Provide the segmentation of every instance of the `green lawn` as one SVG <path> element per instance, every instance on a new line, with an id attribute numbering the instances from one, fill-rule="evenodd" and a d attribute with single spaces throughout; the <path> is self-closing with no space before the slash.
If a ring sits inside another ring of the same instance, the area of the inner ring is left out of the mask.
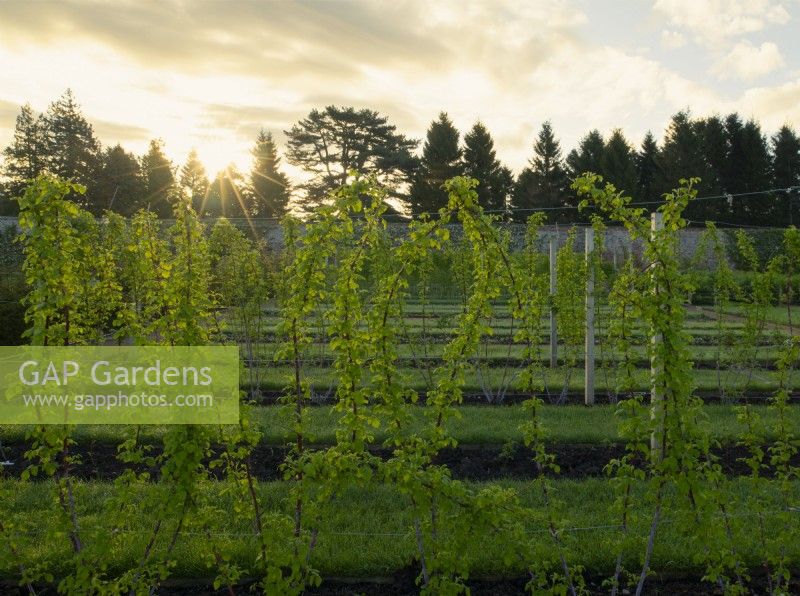
<path id="1" fill-rule="evenodd" d="M 765 317 L 767 321 L 784 325 L 789 325 L 790 319 L 795 328 L 795 334 L 800 330 L 800 305 L 794 305 L 789 308 L 786 306 L 773 306 L 767 307 Z M 742 316 L 745 312 L 745 307 L 738 305 L 732 305 L 724 311 L 734 315 Z"/>
<path id="2" fill-rule="evenodd" d="M 399 343 L 396 350 L 399 359 L 412 359 L 422 361 L 426 359 L 439 360 L 447 347 L 445 341 L 425 344 L 421 341 Z M 527 348 L 523 344 L 482 343 L 474 354 L 476 360 L 488 358 L 522 358 Z M 717 345 L 695 345 L 690 348 L 691 357 L 696 361 L 712 362 L 716 360 L 718 349 Z M 774 363 L 779 353 L 780 343 L 766 346 L 758 346 L 757 355 L 760 362 L 767 364 Z M 620 361 L 622 355 L 620 351 L 611 349 L 601 341 L 596 346 L 596 360 Z M 279 345 L 273 342 L 256 345 L 256 355 L 263 360 L 265 364 L 272 364 L 275 351 Z M 333 353 L 327 343 L 319 342 L 309 352 L 315 357 L 333 357 Z M 720 352 L 724 363 L 734 359 L 736 345 L 725 345 Z M 549 362 L 550 344 L 539 343 L 535 348 L 541 360 Z M 632 346 L 631 351 L 639 358 L 643 359 L 647 357 L 647 351 L 644 344 Z M 583 358 L 583 345 L 576 350 Z M 559 350 L 563 355 L 566 351 L 562 344 Z M 730 344 L 735 344 L 735 336 L 730 338 Z"/>
<path id="3" fill-rule="evenodd" d="M 452 335 L 456 329 L 457 320 L 455 315 L 446 317 L 433 317 L 426 319 L 419 317 L 406 317 L 395 325 L 397 329 L 414 334 L 419 334 L 424 330 L 429 334 L 435 336 L 443 336 Z M 715 333 L 719 324 L 711 319 L 689 320 L 684 325 L 684 329 L 689 332 L 698 334 Z M 486 321 L 499 337 L 509 335 L 510 329 L 519 327 L 519 321 L 513 321 L 509 318 L 493 318 Z M 268 318 L 263 323 L 263 333 L 268 334 L 275 334 L 278 324 L 278 319 Z M 327 330 L 328 326 L 313 318 L 309 323 L 308 328 L 309 332 L 323 333 Z M 725 321 L 724 328 L 731 331 L 738 331 L 744 329 L 744 323 L 740 321 Z M 633 324 L 630 329 L 635 335 L 644 336 L 647 330 L 644 326 Z M 227 333 L 234 334 L 241 330 L 234 322 L 230 322 L 223 328 Z M 541 333 L 548 333 L 549 323 L 544 319 L 541 324 Z M 597 318 L 596 323 L 598 330 L 602 328 L 607 320 Z"/>
<path id="4" fill-rule="evenodd" d="M 615 406 L 571 406 L 546 406 L 540 411 L 550 440 L 557 443 L 609 443 L 618 440 Z M 462 406 L 458 408 L 459 417 L 447 422 L 448 429 L 460 444 L 502 445 L 521 438 L 519 428 L 527 419 L 527 414 L 521 405 L 507 406 Z M 713 437 L 722 442 L 735 442 L 746 430 L 736 419 L 736 410 L 730 405 L 706 405 L 703 410 L 708 428 Z M 276 444 L 286 443 L 292 436 L 288 410 L 277 406 L 252 408 L 253 418 L 263 429 L 263 441 Z M 309 408 L 308 419 L 311 442 L 330 444 L 335 442 L 334 428 L 339 415 L 330 405 Z M 79 442 L 101 441 L 106 442 L 117 442 L 132 432 L 132 427 L 108 425 L 82 425 L 75 428 L 74 437 Z M 22 426 L 1 426 L 0 439 L 7 442 L 22 440 L 29 427 Z M 408 406 L 412 421 L 408 432 L 417 433 L 423 426 L 427 415 L 424 408 Z M 771 437 L 776 418 L 766 406 L 751 406 L 763 419 Z M 139 434 L 145 440 L 155 440 L 163 436 L 166 426 L 143 426 Z M 793 405 L 789 410 L 793 427 L 800 428 L 800 405 Z M 375 437 L 378 444 L 387 437 L 380 430 Z"/>
<path id="5" fill-rule="evenodd" d="M 469 393 L 481 393 L 484 387 L 496 389 L 506 387 L 513 392 L 515 376 L 515 367 L 492 367 L 468 371 L 466 375 L 463 390 Z M 770 392 L 777 388 L 777 375 L 774 371 L 756 370 L 751 377 L 747 372 L 723 371 L 723 387 L 729 392 L 737 389 Z M 569 377 L 568 388 L 572 391 L 582 391 L 584 383 L 584 369 L 560 367 L 556 369 L 542 368 L 537 376 L 552 393 L 558 394 L 565 385 L 565 380 Z M 286 387 L 292 377 L 292 369 L 287 366 L 271 366 L 267 365 L 262 372 L 261 388 L 271 390 L 280 390 Z M 310 364 L 303 368 L 303 374 L 317 390 L 324 392 L 333 387 L 337 376 L 328 366 L 321 367 Z M 405 367 L 398 370 L 404 378 L 406 386 L 419 391 L 426 390 L 430 385 L 429 373 L 422 369 Z M 717 372 L 711 369 L 697 369 L 692 372 L 695 386 L 698 390 L 719 391 Z M 616 367 L 612 367 L 607 376 L 598 365 L 596 375 L 596 391 L 601 393 L 607 389 L 613 390 L 618 384 Z M 645 369 L 639 369 L 637 386 L 642 390 L 646 390 L 648 386 L 647 375 L 649 371 Z M 243 375 L 242 382 L 247 382 L 247 376 Z"/>

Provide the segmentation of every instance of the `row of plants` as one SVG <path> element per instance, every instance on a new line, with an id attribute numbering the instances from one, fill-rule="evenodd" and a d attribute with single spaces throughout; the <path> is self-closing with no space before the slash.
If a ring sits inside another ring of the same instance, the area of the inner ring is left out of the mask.
<path id="1" fill-rule="evenodd" d="M 691 345 L 710 345 L 715 349 L 711 358 L 701 357 L 705 366 L 711 365 L 716 372 L 716 390 L 722 401 L 737 401 L 764 383 L 753 383 L 764 378 L 763 371 L 774 367 L 774 354 L 794 333 L 793 306 L 797 301 L 798 231 L 792 227 L 782 232 L 769 260 L 762 262 L 752 236 L 740 230 L 734 235 L 740 270 L 735 272 L 729 260 L 729 234 L 721 232 L 709 221 L 697 248 L 695 259 L 687 265 L 681 259 L 678 264 L 692 284 L 685 293 L 685 300 L 696 303 L 700 292 L 710 309 L 702 315 L 712 322 L 711 327 L 694 330 Z M 597 360 L 603 386 L 610 402 L 616 402 L 620 396 L 647 386 L 647 367 L 642 366 L 642 351 L 649 338 L 638 317 L 634 316 L 629 298 L 632 284 L 642 267 L 642 258 L 629 258 L 611 271 L 604 260 L 602 219 L 596 216 L 592 222 L 596 246 L 589 257 L 576 249 L 577 229 L 571 229 L 564 244 L 558 249 L 556 261 L 556 289 L 553 295 L 538 294 L 543 312 L 554 311 L 558 340 L 558 367 L 561 379 L 560 386 L 552 386 L 552 375 L 543 375 L 542 381 L 545 392 L 554 403 L 563 403 L 573 384 L 572 379 L 584 356 L 587 274 L 594 280 L 594 317 L 596 328 Z M 513 339 L 516 320 L 505 311 L 499 319 L 488 322 L 497 333 L 484 335 L 474 361 L 477 379 L 486 400 L 501 403 L 517 378 L 513 371 L 521 366 L 513 341 L 505 341 L 505 358 L 509 363 L 500 376 L 486 373 L 504 353 L 493 348 L 500 338 Z M 435 325 L 426 309 L 429 284 L 426 277 L 421 282 L 422 328 L 415 336 L 407 335 L 409 343 L 416 344 L 424 367 L 431 351 L 429 343 L 440 340 L 440 335 L 428 328 Z M 463 258 L 464 247 L 456 246 L 448 251 L 463 305 L 469 293 L 467 260 Z M 546 283 L 547 256 L 539 253 L 529 264 L 529 274 Z M 770 324 L 770 307 L 784 307 L 788 324 Z M 542 329 L 536 343 L 546 342 L 546 329 Z M 438 317 L 439 327 L 442 321 L 450 324 L 450 317 Z M 536 246 L 536 235 L 525 246 Z M 746 274 L 746 284 L 739 279 L 741 273 Z"/>
<path id="2" fill-rule="evenodd" d="M 286 249 L 278 262 L 265 260 L 261 249 L 224 221 L 207 234 L 186 201 L 176 200 L 176 221 L 167 239 L 158 233 L 153 216 L 143 211 L 127 222 L 111 215 L 103 226 L 65 197 L 84 189 L 48 176 L 39 177 L 19 201 L 25 259 L 27 336 L 33 345 L 76 345 L 109 342 L 192 346 L 223 341 L 225 320 L 235 320 L 243 361 L 253 359 L 267 300 L 279 305 L 277 360 L 291 364 L 280 406 L 292 422 L 292 440 L 283 468 L 288 507 L 268 503 L 255 480 L 253 451 L 262 434 L 244 393 L 238 426 L 175 426 L 164 432 L 157 454 L 134 426 L 117 454 L 125 466 L 101 512 L 102 525 L 90 524 L 74 487 L 74 428 L 63 426 L 33 428 L 24 483 L 41 476 L 52 478 L 56 518 L 39 539 L 69 544 L 68 561 L 38 560 L 29 556 L 33 520 L 7 512 L 0 522 L 5 569 L 31 592 L 53 581 L 63 593 L 152 593 L 174 572 L 177 544 L 188 536 L 205 536 L 201 550 L 217 586 L 233 594 L 245 578 L 265 593 L 296 594 L 322 581 L 313 564 L 325 512 L 352 490 L 371 492 L 392 485 L 410 518 L 420 591 L 429 594 L 464 594 L 472 570 L 467 548 L 484 534 L 504 536 L 504 564 L 526 574 L 528 591 L 585 592 L 584 566 L 564 544 L 566 524 L 551 476 L 559 472 L 542 418 L 543 362 L 538 340 L 548 306 L 555 300 L 563 314 L 581 292 L 562 284 L 552 300 L 536 239 L 541 216 L 531 216 L 524 251 L 511 251 L 508 233 L 478 206 L 475 180 L 459 177 L 446 182 L 449 202 L 436 219 L 413 222 L 406 237 L 393 242 L 385 233 L 386 190 L 371 179 L 355 175 L 310 222 L 285 221 Z M 648 214 L 629 205 L 630 199 L 595 175 L 585 175 L 573 184 L 578 196 L 621 225 L 644 247 L 644 267 L 631 260 L 614 280 L 606 311 L 620 314 L 609 325 L 609 338 L 625 354 L 634 320 L 650 329 L 652 404 L 635 397 L 619 402 L 620 437 L 626 444 L 625 455 L 608 464 L 618 524 L 603 546 L 618 556 L 606 583 L 614 595 L 627 586 L 642 594 L 664 516 L 691 535 L 697 564 L 706 579 L 729 593 L 743 593 L 749 585 L 753 553 L 742 553 L 735 539 L 751 520 L 729 515 L 722 471 L 714 456 L 701 401 L 694 396 L 684 305 L 692 284 L 678 258 L 677 233 L 687 225 L 681 214 L 695 194 L 690 180 L 665 197 L 663 229 L 651 232 Z M 526 506 L 513 488 L 497 483 L 474 485 L 457 480 L 436 459 L 442 450 L 457 446 L 448 423 L 458 418 L 465 376 L 475 365 L 473 357 L 492 330 L 494 308 L 502 301 L 514 320 L 513 343 L 523 349 L 522 366 L 514 372 L 514 386 L 528 396 L 519 437 L 530 450 L 540 507 Z M 788 378 L 797 363 L 800 340 L 791 337 L 775 362 L 782 383 L 769 408 L 779 422 L 768 445 L 765 425 L 747 404 L 740 409 L 752 473 L 752 509 L 772 521 L 755 555 L 767 576 L 771 593 L 785 593 L 794 565 L 784 546 L 799 538 L 792 515 L 797 503 L 797 437 L 788 412 Z M 423 406 L 424 420 L 410 420 L 409 405 L 421 402 L 397 362 L 406 305 L 435 256 L 449 246 L 449 222 L 459 222 L 464 234 L 462 281 L 467 291 L 441 358 L 430 371 L 432 382 Z M 336 416 L 334 444 L 314 446 L 309 413 L 313 396 L 307 365 L 318 351 L 316 330 L 324 324 L 336 380 L 331 388 Z M 130 569 L 109 568 L 107 555 L 124 540 L 142 506 L 154 520 L 143 550 Z M 251 529 L 247 540 L 256 555 L 245 563 L 233 555 L 235 543 L 215 530 L 214 521 L 224 516 Z M 583 284 L 586 264 L 569 252 L 560 254 L 564 283 Z M 780 495 L 780 511 L 766 511 L 756 496 L 769 487 Z M 235 504 L 225 511 L 208 495 L 215 490 L 230 492 Z M 577 323 L 562 321 L 561 331 L 577 346 Z M 247 367 L 245 379 L 252 388 L 263 371 Z M 620 388 L 635 374 L 626 365 L 618 371 Z M 155 481 L 164 487 L 169 499 L 144 489 Z M 632 505 L 633 486 L 644 487 L 644 500 Z M 767 464 L 775 471 L 775 481 L 761 477 Z M 647 533 L 636 532 L 642 515 L 647 515 Z M 530 537 L 539 530 L 549 537 L 547 544 Z M 222 316 L 217 304 L 231 305 Z"/>

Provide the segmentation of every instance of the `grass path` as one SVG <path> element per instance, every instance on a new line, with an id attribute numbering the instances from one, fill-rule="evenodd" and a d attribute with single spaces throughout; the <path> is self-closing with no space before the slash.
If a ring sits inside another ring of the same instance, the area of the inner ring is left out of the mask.
<path id="1" fill-rule="evenodd" d="M 568 405 L 564 406 L 544 406 L 541 411 L 543 423 L 548 433 L 548 440 L 555 443 L 609 443 L 618 441 L 617 427 L 619 420 L 615 415 L 615 406 L 593 406 Z M 501 406 L 483 406 L 465 405 L 458 408 L 459 416 L 448 421 L 447 428 L 461 445 L 502 445 L 521 440 L 520 425 L 527 421 L 527 413 L 521 405 Z M 279 445 L 290 441 L 292 428 L 289 411 L 277 406 L 253 407 L 253 418 L 263 431 L 262 442 Z M 734 442 L 743 435 L 745 427 L 737 421 L 735 407 L 723 405 L 705 405 L 704 410 L 706 427 L 714 438 L 724 443 Z M 308 409 L 309 436 L 312 443 L 331 444 L 335 442 L 335 427 L 339 414 L 330 406 L 321 406 Z M 75 428 L 74 437 L 78 442 L 118 442 L 134 433 L 134 427 L 107 425 L 82 425 Z M 407 406 L 412 418 L 408 431 L 414 435 L 423 432 L 428 414 L 423 407 Z M 0 426 L 0 442 L 21 442 L 30 428 L 25 426 Z M 167 426 L 142 426 L 139 435 L 142 440 L 153 441 L 161 440 Z M 764 405 L 753 405 L 753 410 L 763 418 L 769 437 L 773 436 L 775 417 Z M 800 428 L 800 405 L 792 405 L 790 409 L 790 421 L 795 428 Z M 380 444 L 387 437 L 383 429 L 375 432 L 375 443 Z"/>

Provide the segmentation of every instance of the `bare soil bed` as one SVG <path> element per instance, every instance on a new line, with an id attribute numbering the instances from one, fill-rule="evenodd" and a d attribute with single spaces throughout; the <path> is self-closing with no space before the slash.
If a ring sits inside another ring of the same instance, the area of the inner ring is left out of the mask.
<path id="1" fill-rule="evenodd" d="M 456 479 L 479 481 L 507 478 L 523 479 L 534 478 L 537 474 L 530 450 L 518 445 L 462 445 L 441 451 L 435 463 L 447 465 Z M 548 446 L 548 451 L 555 455 L 560 471 L 558 477 L 571 479 L 604 476 L 604 468 L 609 461 L 624 455 L 624 445 L 620 443 L 557 443 Z M 81 442 L 71 448 L 71 455 L 80 456 L 80 463 L 72 466 L 72 475 L 85 480 L 113 480 L 125 469 L 125 465 L 117 460 L 117 444 L 104 442 Z M 287 448 L 278 445 L 260 444 L 255 449 L 252 456 L 253 472 L 259 480 L 268 481 L 281 479 L 280 467 L 287 455 Z M 711 451 L 718 459 L 724 473 L 729 476 L 749 475 L 749 468 L 740 460 L 749 454 L 743 446 L 727 444 Z M 24 454 L 28 447 L 25 443 L 13 443 L 4 445 L 7 456 L 15 464 L 4 468 L 5 473 L 18 478 L 26 465 Z M 372 452 L 387 459 L 391 453 L 386 449 L 377 448 Z M 160 445 L 152 445 L 151 454 L 159 454 Z M 800 455 L 795 455 L 793 465 L 800 465 Z M 763 472 L 764 477 L 771 477 L 771 471 L 767 467 Z M 151 472 L 154 481 L 159 476 L 154 468 Z"/>

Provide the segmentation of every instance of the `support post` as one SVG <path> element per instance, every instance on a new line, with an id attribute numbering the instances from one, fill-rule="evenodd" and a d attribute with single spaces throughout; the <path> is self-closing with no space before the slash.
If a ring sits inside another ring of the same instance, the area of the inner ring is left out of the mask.
<path id="1" fill-rule="evenodd" d="M 593 405 L 595 400 L 595 353 L 594 272 L 594 230 L 591 226 L 585 229 L 586 292 L 585 335 L 585 351 L 584 400 L 586 405 Z"/>
<path id="2" fill-rule="evenodd" d="M 657 419 L 657 424 L 651 436 L 651 450 L 654 461 L 660 461 L 663 457 L 660 440 L 663 433 L 663 405 L 664 397 L 663 393 L 657 386 L 656 380 L 661 373 L 656 363 L 655 353 L 658 345 L 662 340 L 662 336 L 653 329 L 651 339 L 651 347 L 652 351 L 651 360 L 651 416 Z M 655 240 L 658 234 L 663 228 L 663 213 L 654 211 L 651 215 L 651 240 Z M 658 292 L 658 288 L 654 287 L 653 290 Z M 653 270 L 652 276 L 656 274 Z"/>
<path id="3" fill-rule="evenodd" d="M 550 237 L 549 246 L 550 284 L 550 298 L 551 302 L 550 311 L 550 365 L 551 369 L 557 368 L 558 357 L 557 344 L 557 329 L 555 309 L 554 305 L 557 283 L 556 273 L 557 247 L 558 240 L 557 236 Z"/>

